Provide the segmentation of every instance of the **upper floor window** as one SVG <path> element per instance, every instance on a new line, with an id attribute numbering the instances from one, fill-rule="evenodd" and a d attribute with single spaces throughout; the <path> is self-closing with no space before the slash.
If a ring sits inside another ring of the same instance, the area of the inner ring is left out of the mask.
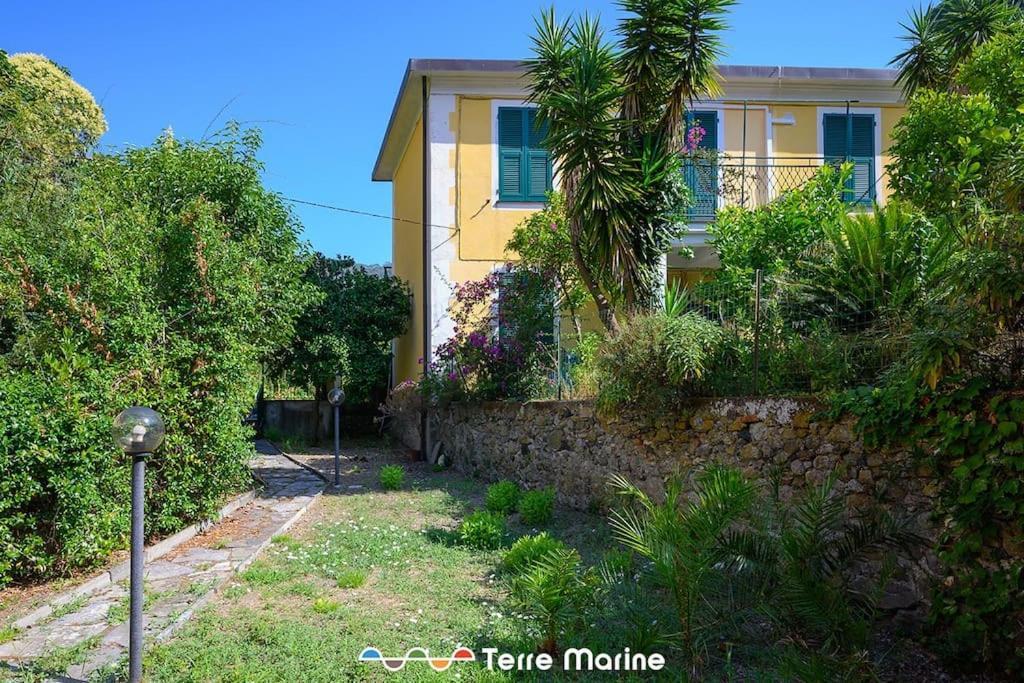
<path id="1" fill-rule="evenodd" d="M 876 123 L 874 114 L 836 114 L 823 114 L 822 125 L 823 154 L 827 162 L 849 162 L 853 164 L 853 173 L 844 190 L 844 199 L 847 203 L 871 205 L 876 198 L 875 175 L 875 129 Z"/>
<path id="2" fill-rule="evenodd" d="M 546 194 L 552 187 L 552 166 L 549 153 L 542 144 L 548 130 L 546 125 L 537 126 L 537 109 L 528 107 L 499 107 L 498 112 L 499 177 L 498 201 L 509 202 L 544 202 Z"/>
<path id="3" fill-rule="evenodd" d="M 715 217 L 718 204 L 719 184 L 717 159 L 713 156 L 718 147 L 718 112 L 713 110 L 706 111 L 688 111 L 686 115 L 687 142 L 697 141 L 695 153 L 684 159 L 683 171 L 686 184 L 690 191 L 692 203 L 688 211 L 689 219 L 693 221 L 710 221 Z"/>

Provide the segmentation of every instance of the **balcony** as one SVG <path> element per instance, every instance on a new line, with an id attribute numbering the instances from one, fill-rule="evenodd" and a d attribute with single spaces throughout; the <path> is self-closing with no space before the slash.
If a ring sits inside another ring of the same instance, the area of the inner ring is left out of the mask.
<path id="1" fill-rule="evenodd" d="M 689 157 L 684 163 L 684 177 L 694 200 L 689 212 L 690 224 L 705 224 L 713 221 L 718 210 L 730 206 L 753 208 L 764 205 L 787 192 L 800 187 L 809 182 L 826 162 L 837 166 L 847 161 L 853 165 L 853 173 L 843 192 L 844 200 L 852 206 L 870 206 L 876 198 L 876 163 L 873 157 L 826 158 L 822 157 L 739 157 L 719 155 L 712 158 Z"/>

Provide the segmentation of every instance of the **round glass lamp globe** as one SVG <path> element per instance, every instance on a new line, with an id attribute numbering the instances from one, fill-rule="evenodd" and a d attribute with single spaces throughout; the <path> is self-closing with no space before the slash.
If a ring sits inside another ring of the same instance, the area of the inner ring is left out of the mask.
<path id="1" fill-rule="evenodd" d="M 327 397 L 329 402 L 333 406 L 338 406 L 342 404 L 346 398 L 343 390 L 337 387 L 330 389 Z"/>
<path id="2" fill-rule="evenodd" d="M 157 449 L 162 443 L 165 433 L 164 423 L 159 413 L 147 407 L 133 406 L 123 411 L 115 418 L 113 426 L 113 435 L 115 444 L 129 454 L 150 453 Z"/>

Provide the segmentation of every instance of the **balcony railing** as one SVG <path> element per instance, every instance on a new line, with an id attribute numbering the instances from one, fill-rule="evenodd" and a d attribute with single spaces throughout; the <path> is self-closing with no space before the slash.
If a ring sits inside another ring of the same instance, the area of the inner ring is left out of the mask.
<path id="1" fill-rule="evenodd" d="M 853 172 L 843 191 L 843 200 L 852 205 L 870 205 L 876 197 L 875 159 L 868 157 L 837 159 L 818 157 L 747 157 L 719 156 L 715 158 L 695 158 L 684 161 L 684 177 L 694 199 L 688 215 L 693 222 L 711 222 L 719 209 L 729 206 L 752 208 L 766 204 L 787 192 L 798 188 L 809 182 L 825 163 L 838 166 L 847 161 L 853 165 Z"/>

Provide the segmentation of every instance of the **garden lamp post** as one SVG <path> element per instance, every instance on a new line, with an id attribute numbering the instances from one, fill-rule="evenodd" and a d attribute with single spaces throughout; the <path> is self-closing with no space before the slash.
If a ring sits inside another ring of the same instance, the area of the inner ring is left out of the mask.
<path id="1" fill-rule="evenodd" d="M 132 456 L 131 542 L 130 561 L 130 626 L 129 649 L 129 676 L 132 683 L 142 680 L 143 619 L 144 519 L 144 480 L 146 459 L 162 444 L 165 431 L 161 416 L 155 411 L 147 407 L 133 406 L 123 411 L 114 419 L 113 436 L 115 444 Z"/>
<path id="2" fill-rule="evenodd" d="M 340 440 L 339 429 L 340 419 L 339 414 L 341 405 L 345 399 L 344 391 L 340 387 L 340 378 L 336 378 L 335 385 L 328 394 L 328 401 L 333 406 L 334 428 L 334 487 L 340 486 Z"/>

